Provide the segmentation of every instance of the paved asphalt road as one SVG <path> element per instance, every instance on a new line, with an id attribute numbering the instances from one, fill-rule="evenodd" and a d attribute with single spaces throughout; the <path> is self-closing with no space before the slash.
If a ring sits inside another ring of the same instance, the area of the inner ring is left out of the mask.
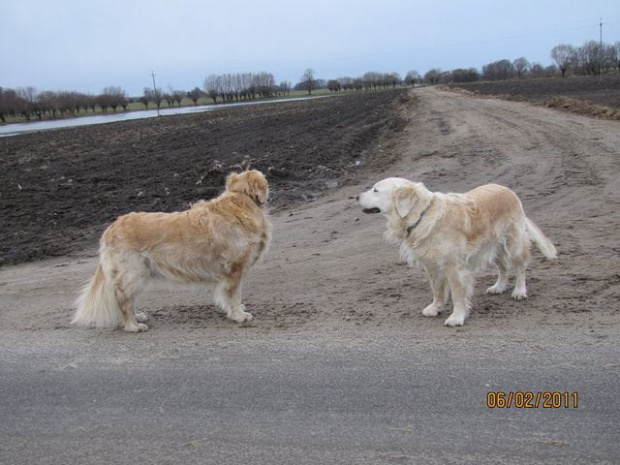
<path id="1" fill-rule="evenodd" d="M 610 345 L 585 349 L 514 347 L 431 346 L 402 338 L 363 340 L 352 337 L 326 343 L 301 341 L 290 335 L 267 343 L 249 340 L 247 344 L 217 344 L 211 348 L 180 348 L 149 356 L 147 348 L 133 359 L 130 352 L 95 346 L 81 353 L 60 348 L 51 351 L 13 352 L 5 349 L 0 355 L 0 464 L 194 464 L 280 464 L 537 463 L 619 463 L 620 428 L 618 351 Z M 565 409 L 490 409 L 485 405 L 488 391 L 578 391 L 579 407 Z"/>

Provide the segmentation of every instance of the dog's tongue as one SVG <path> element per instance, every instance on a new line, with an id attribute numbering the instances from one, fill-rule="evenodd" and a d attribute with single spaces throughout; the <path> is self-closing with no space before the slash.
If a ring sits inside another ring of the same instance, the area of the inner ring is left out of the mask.
<path id="1" fill-rule="evenodd" d="M 363 213 L 369 214 L 380 213 L 380 209 L 376 207 L 372 208 L 368 208 L 362 209 Z"/>

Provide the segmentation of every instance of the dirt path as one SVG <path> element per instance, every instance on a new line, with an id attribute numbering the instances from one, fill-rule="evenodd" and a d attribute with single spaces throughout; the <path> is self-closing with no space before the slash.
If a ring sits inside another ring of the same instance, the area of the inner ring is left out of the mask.
<path id="1" fill-rule="evenodd" d="M 223 318 L 211 303 L 211 293 L 202 289 L 154 289 L 138 303 L 150 316 L 150 331 L 140 335 L 72 329 L 68 326 L 73 298 L 95 269 L 95 253 L 0 269 L 0 363 L 12 379 L 0 384 L 0 394 L 14 400 L 2 407 L 13 423 L 0 424 L 0 447 L 4 430 L 10 457 L 19 457 L 25 443 L 33 460 L 52 456 L 59 444 L 71 444 L 59 454 L 70 459 L 73 448 L 95 464 L 94 451 L 114 463 L 122 461 L 111 446 L 119 441 L 136 449 L 135 463 L 149 463 L 153 454 L 183 454 L 199 462 L 210 453 L 222 454 L 219 463 L 247 461 L 258 463 L 316 463 L 331 453 L 337 463 L 415 463 L 466 463 L 469 456 L 481 463 L 514 463 L 528 456 L 527 463 L 571 463 L 595 456 L 591 463 L 605 463 L 618 452 L 617 399 L 620 275 L 618 216 L 620 125 L 517 103 L 475 98 L 428 89 L 415 90 L 419 100 L 409 126 L 393 137 L 401 160 L 355 185 L 339 189 L 316 202 L 274 215 L 274 242 L 265 260 L 251 274 L 244 291 L 248 309 L 256 315 L 252 326 L 241 328 Z M 423 318 L 419 312 L 430 300 L 430 290 L 422 272 L 397 263 L 397 250 L 383 242 L 384 218 L 361 214 L 353 197 L 374 181 L 391 174 L 424 181 L 431 190 L 462 191 L 490 181 L 508 185 L 520 195 L 527 213 L 557 245 L 560 259 L 550 264 L 536 254 L 529 273 L 527 301 L 514 303 L 508 296 L 486 296 L 482 291 L 495 280 L 492 274 L 479 277 L 472 315 L 463 328 L 444 328 L 442 319 Z M 484 405 L 484 393 L 490 389 L 578 389 L 587 407 L 572 414 L 541 412 L 491 412 Z M 162 418 L 174 418 L 182 433 L 170 436 L 151 403 L 140 407 L 130 395 L 118 397 L 100 379 L 116 380 L 109 387 L 148 383 L 148 399 L 185 397 L 177 410 L 161 410 Z M 46 390 L 35 403 L 50 428 L 16 405 L 28 390 Z M 210 431 L 185 433 L 185 425 L 205 425 L 201 412 L 214 412 L 221 408 L 222 421 Z M 129 440 L 108 425 L 124 422 L 128 411 L 143 435 Z M 66 388 L 82 407 L 56 407 L 55 400 Z M 247 432 L 243 448 L 237 448 L 235 425 Z M 238 380 L 248 390 L 228 392 L 228 379 Z M 55 418 L 63 418 L 67 433 L 52 433 Z M 383 406 L 385 415 L 368 413 L 372 405 Z M 102 417 L 89 426 L 89 409 Z M 96 409 L 89 389 L 100 389 Z M 289 450 L 287 458 L 274 459 L 277 450 Z M 325 432 L 314 437 L 303 425 Z M 442 391 L 441 401 L 433 401 L 433 391 Z M 221 404 L 214 392 L 228 400 Z M 128 408 L 119 413 L 117 403 Z"/>
<path id="2" fill-rule="evenodd" d="M 431 190 L 463 191 L 485 182 L 497 182 L 513 188 L 520 196 L 528 213 L 558 245 L 559 260 L 552 264 L 535 255 L 528 280 L 531 299 L 524 303 L 512 302 L 509 298 L 482 295 L 483 288 L 494 280 L 492 274 L 482 277 L 477 287 L 474 310 L 467 329 L 523 325 L 534 328 L 563 326 L 604 333 L 619 322 L 620 260 L 618 255 L 619 177 L 620 132 L 617 123 L 589 119 L 522 104 L 469 97 L 427 89 L 416 90 L 419 100 L 410 126 L 399 135 L 400 161 L 356 186 L 341 189 L 317 202 L 275 215 L 274 243 L 264 262 L 252 274 L 245 289 L 246 301 L 257 317 L 252 332 L 276 330 L 292 331 L 363 326 L 369 330 L 381 328 L 442 331 L 439 322 L 423 318 L 419 313 L 430 296 L 422 271 L 397 264 L 397 251 L 382 241 L 383 217 L 362 215 L 352 197 L 383 176 L 398 175 L 424 181 Z M 60 259 L 2 269 L 0 275 L 3 308 L 0 317 L 1 331 L 42 330 L 59 332 L 69 338 L 88 337 L 88 332 L 68 330 L 70 304 L 81 284 L 93 272 L 95 260 L 90 258 Z M 236 333 L 211 304 L 210 292 L 200 289 L 167 289 L 150 291 L 140 303 L 152 316 L 153 332 L 195 329 L 210 331 L 215 327 Z"/>

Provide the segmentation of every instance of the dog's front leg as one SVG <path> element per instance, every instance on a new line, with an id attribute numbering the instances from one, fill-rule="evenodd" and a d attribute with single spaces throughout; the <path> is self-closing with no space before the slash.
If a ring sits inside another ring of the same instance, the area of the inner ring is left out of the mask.
<path id="1" fill-rule="evenodd" d="M 253 317 L 251 313 L 245 311 L 245 307 L 241 302 L 241 288 L 244 271 L 242 268 L 233 268 L 232 272 L 225 276 L 217 285 L 215 295 L 216 303 L 227 312 L 227 317 L 239 323 L 247 321 L 251 321 Z"/>
<path id="2" fill-rule="evenodd" d="M 425 308 L 422 312 L 423 315 L 429 317 L 434 317 L 441 313 L 443 305 L 447 302 L 449 295 L 449 288 L 446 279 L 438 268 L 431 266 L 426 266 L 425 269 L 430 282 L 433 293 L 433 302 Z"/>
<path id="3" fill-rule="evenodd" d="M 459 326 L 463 325 L 470 309 L 470 301 L 473 289 L 473 280 L 468 272 L 459 270 L 457 266 L 446 267 L 446 276 L 450 286 L 453 303 L 453 311 L 449 318 L 447 318 L 444 324 L 448 326 Z"/>

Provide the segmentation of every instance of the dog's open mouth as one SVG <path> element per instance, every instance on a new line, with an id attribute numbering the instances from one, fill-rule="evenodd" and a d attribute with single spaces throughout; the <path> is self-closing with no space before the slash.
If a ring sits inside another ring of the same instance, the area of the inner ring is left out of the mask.
<path id="1" fill-rule="evenodd" d="M 363 213 L 370 214 L 380 213 L 380 209 L 376 207 L 372 207 L 374 208 L 366 208 L 362 209 Z"/>

